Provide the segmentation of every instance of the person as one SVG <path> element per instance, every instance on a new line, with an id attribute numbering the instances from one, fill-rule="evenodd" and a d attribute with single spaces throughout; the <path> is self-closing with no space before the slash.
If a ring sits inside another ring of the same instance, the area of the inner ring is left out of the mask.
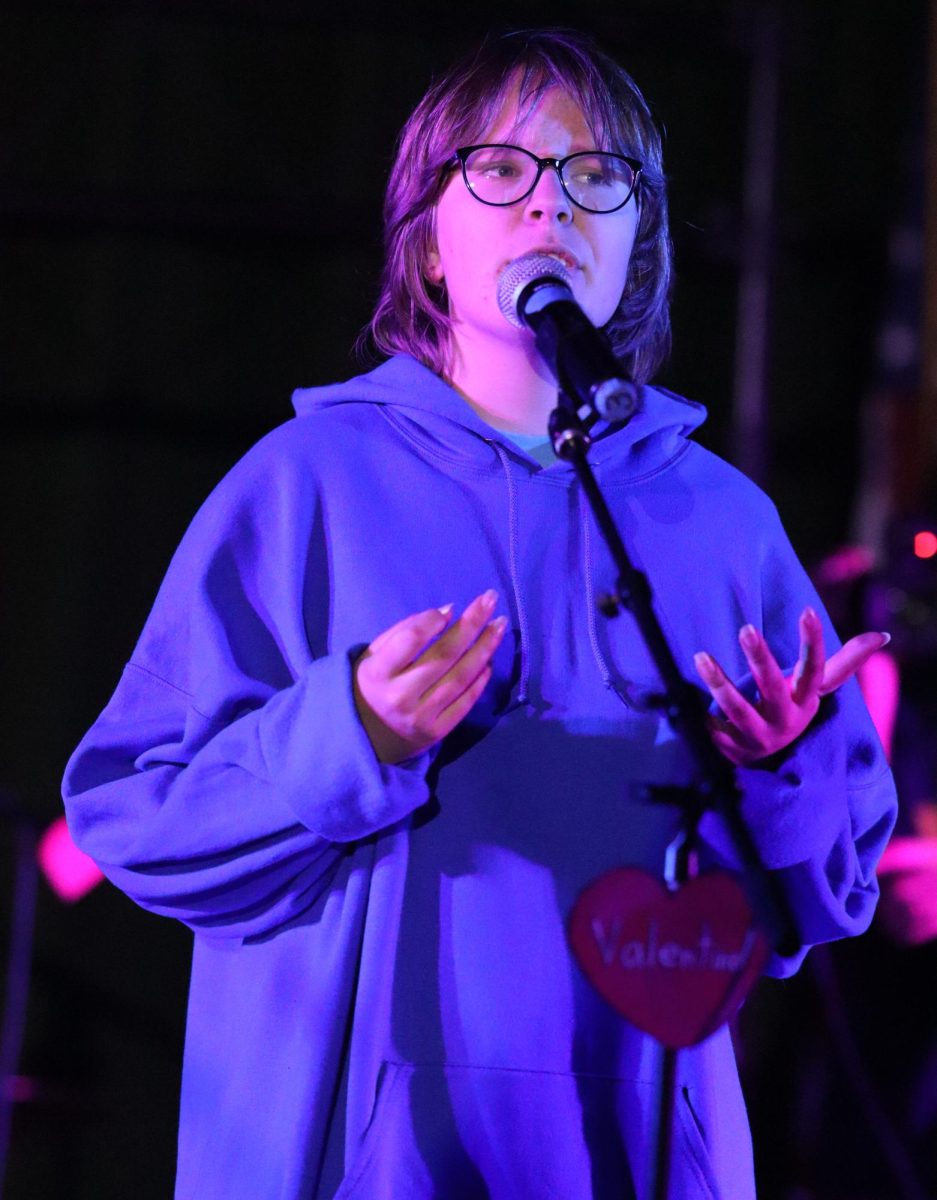
<path id="1" fill-rule="evenodd" d="M 64 793 L 74 840 L 140 905 L 186 922 L 195 933 L 182 1088 L 177 1198 L 647 1197 L 660 1046 L 611 1010 L 578 970 L 564 932 L 572 904 L 590 880 L 621 864 L 659 870 L 682 814 L 642 799 L 644 784 L 692 784 L 694 763 L 653 702 L 660 683 L 630 615 L 600 624 L 594 599 L 612 573 L 571 467 L 543 450 L 556 387 L 527 332 L 501 315 L 496 286 L 506 265 L 531 252 L 555 256 L 569 272 L 575 298 L 643 390 L 642 409 L 624 426 L 597 425 L 591 461 L 636 561 L 649 575 L 676 659 L 687 676 L 697 667 L 715 702 L 712 737 L 739 769 L 743 814 L 766 865 L 780 876 L 807 943 L 861 932 L 876 900 L 875 864 L 894 818 L 890 776 L 851 673 L 883 639 L 870 633 L 825 656 L 837 643 L 767 498 L 690 438 L 705 410 L 649 383 L 669 348 L 670 253 L 660 139 L 642 95 L 625 71 L 578 33 L 541 29 L 490 39 L 435 82 L 405 125 L 386 192 L 386 267 L 370 334 L 388 360 L 357 379 L 295 393 L 296 416 L 257 444 L 211 494 L 180 545 L 117 692 L 69 762 Z M 749 1129 L 726 1028 L 679 1056 L 673 1196 L 754 1196 Z M 735 862 L 725 828 L 709 813 L 700 825 L 706 863 Z M 771 969 L 784 975 L 800 960 L 775 957 Z"/>

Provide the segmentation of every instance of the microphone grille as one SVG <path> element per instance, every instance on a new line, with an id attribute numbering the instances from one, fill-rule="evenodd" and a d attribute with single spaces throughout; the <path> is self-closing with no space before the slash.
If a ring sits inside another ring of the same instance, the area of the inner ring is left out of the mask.
<path id="1" fill-rule="evenodd" d="M 567 286 L 571 286 L 571 275 L 568 268 L 554 256 L 540 252 L 534 251 L 515 259 L 504 268 L 499 278 L 497 296 L 500 311 L 507 321 L 518 328 L 524 328 L 524 323 L 518 313 L 518 299 L 525 286 L 534 280 L 550 277 Z"/>

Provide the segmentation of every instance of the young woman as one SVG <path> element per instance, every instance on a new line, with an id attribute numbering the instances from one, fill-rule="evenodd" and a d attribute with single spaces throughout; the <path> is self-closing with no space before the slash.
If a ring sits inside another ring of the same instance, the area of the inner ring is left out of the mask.
<path id="1" fill-rule="evenodd" d="M 609 333 L 628 371 L 645 385 L 668 349 L 669 246 L 659 138 L 638 89 L 619 67 L 577 35 L 547 31 L 494 39 L 437 81 L 406 125 L 387 191 L 385 279 L 371 334 L 389 361 L 344 384 L 295 393 L 296 416 L 249 452 L 206 502 L 179 548 L 118 691 L 69 764 L 65 793 L 74 838 L 137 903 L 184 921 L 196 931 L 184 1072 L 177 1196 L 202 1200 L 380 1197 L 646 1197 L 660 1047 L 617 1015 L 591 988 L 569 952 L 564 927 L 580 890 L 612 866 L 638 865 L 658 873 L 681 814 L 640 800 L 640 785 L 693 783 L 691 759 L 649 699 L 660 685 L 631 617 L 600 621 L 594 597 L 614 576 L 571 468 L 547 452 L 545 428 L 556 390 L 527 333 L 502 316 L 496 294 L 504 267 L 532 251 L 560 259 L 582 310 Z M 854 681 L 836 690 L 883 638 L 865 634 L 825 661 L 824 643 L 836 644 L 768 500 L 733 470 L 687 438 L 705 417 L 700 406 L 646 385 L 641 410 L 622 428 L 599 428 L 591 459 L 635 560 L 649 574 L 670 644 L 687 676 L 696 666 L 719 706 L 712 736 L 740 769 L 745 817 L 767 866 L 780 873 L 807 943 L 862 931 L 876 902 L 875 865 L 894 816 L 890 776 Z M 748 1128 L 726 1029 L 680 1057 L 673 1194 L 739 1199 L 754 1195 Z M 702 825 L 709 860 L 732 861 L 726 833 L 711 814 Z"/>

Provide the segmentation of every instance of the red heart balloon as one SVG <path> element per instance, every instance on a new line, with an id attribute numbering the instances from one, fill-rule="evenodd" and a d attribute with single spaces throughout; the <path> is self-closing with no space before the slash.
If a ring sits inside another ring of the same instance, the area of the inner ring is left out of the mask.
<path id="1" fill-rule="evenodd" d="M 590 983 L 619 1014 L 667 1047 L 677 1049 L 698 1044 L 726 1022 L 737 1011 L 762 970 L 771 950 L 767 938 L 754 922 L 746 896 L 735 878 L 723 872 L 704 873 L 672 891 L 647 872 L 634 868 L 616 868 L 593 881 L 582 891 L 570 915 L 568 937 L 576 958 Z"/>

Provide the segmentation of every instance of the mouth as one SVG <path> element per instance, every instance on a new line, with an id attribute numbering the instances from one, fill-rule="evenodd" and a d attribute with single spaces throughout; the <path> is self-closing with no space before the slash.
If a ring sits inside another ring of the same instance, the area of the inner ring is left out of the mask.
<path id="1" fill-rule="evenodd" d="M 502 271 L 513 264 L 533 258 L 552 258 L 561 265 L 568 272 L 581 270 L 581 264 L 573 254 L 564 248 L 554 245 L 535 247 L 516 258 L 506 261 L 501 268 Z"/>
<path id="2" fill-rule="evenodd" d="M 576 270 L 580 269 L 580 265 L 578 261 L 570 252 L 563 248 L 554 246 L 546 246 L 533 249 L 530 254 L 549 257 L 553 258 L 570 270 Z"/>

